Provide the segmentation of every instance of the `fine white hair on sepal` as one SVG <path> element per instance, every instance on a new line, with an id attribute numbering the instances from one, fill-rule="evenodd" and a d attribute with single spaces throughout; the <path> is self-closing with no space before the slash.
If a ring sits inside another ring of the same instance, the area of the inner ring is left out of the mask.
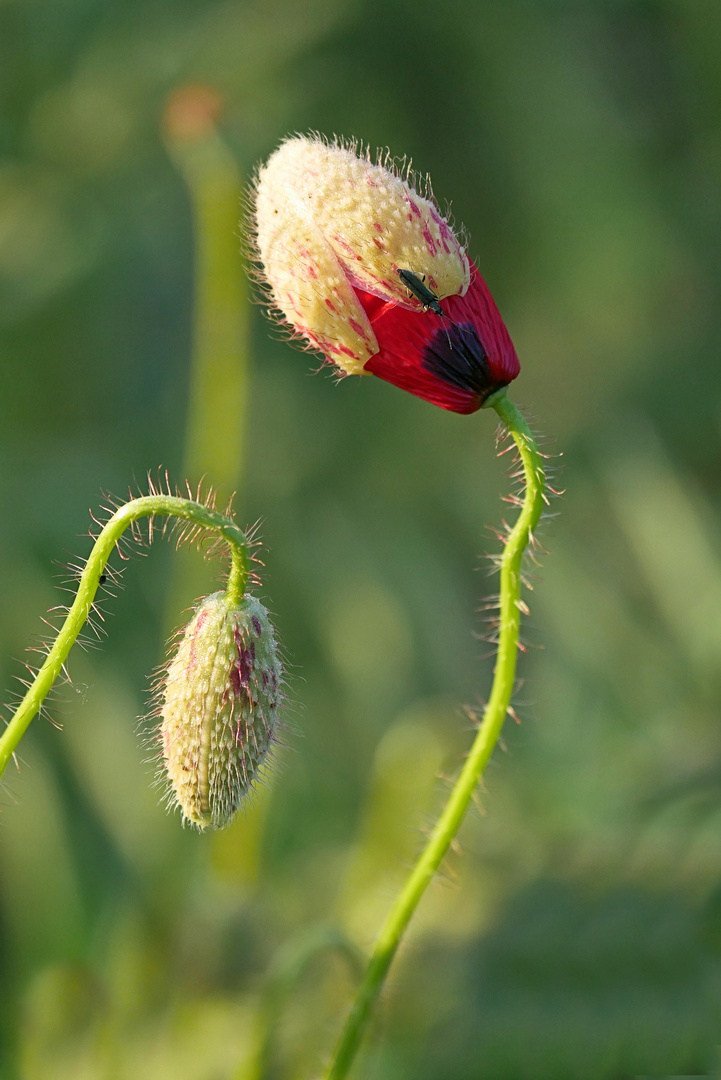
<path id="1" fill-rule="evenodd" d="M 318 352 L 347 374 L 364 374 L 365 363 L 380 350 L 372 325 L 357 293 L 361 291 L 389 303 L 415 311 L 423 308 L 398 277 L 398 269 L 421 274 L 438 296 L 465 295 L 472 276 L 464 245 L 436 204 L 428 180 L 419 180 L 411 171 L 410 162 L 396 162 L 387 151 L 373 159 L 369 148 L 352 140 L 328 140 L 313 134 L 292 136 L 284 141 L 257 173 L 249 193 L 250 259 L 267 298 L 298 341 Z"/>
<path id="2" fill-rule="evenodd" d="M 171 659 L 158 676 L 155 688 L 155 716 L 159 718 L 158 783 L 164 788 L 166 805 L 179 808 L 184 822 L 200 828 L 223 828 L 228 824 L 261 777 L 279 733 L 279 712 L 285 697 L 280 648 L 265 606 L 250 594 L 235 603 L 222 591 L 201 600 L 189 624 L 179 633 Z"/>

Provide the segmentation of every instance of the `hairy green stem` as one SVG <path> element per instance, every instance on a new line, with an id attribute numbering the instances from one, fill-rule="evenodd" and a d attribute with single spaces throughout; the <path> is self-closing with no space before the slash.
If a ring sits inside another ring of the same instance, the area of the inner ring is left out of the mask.
<path id="1" fill-rule="evenodd" d="M 121 536 L 133 522 L 156 515 L 176 517 L 215 532 L 228 543 L 231 553 L 231 569 L 228 582 L 228 596 L 234 601 L 244 594 L 248 573 L 248 545 L 244 533 L 231 519 L 200 503 L 172 495 L 156 494 L 129 501 L 113 514 L 98 535 L 79 581 L 77 593 L 53 645 L 0 739 L 0 776 L 14 754 L 21 739 L 61 671 L 71 649 L 89 616 L 100 580 L 108 560 Z"/>
<path id="2" fill-rule="evenodd" d="M 523 554 L 537 524 L 543 508 L 545 479 L 542 460 L 528 426 L 520 412 L 508 399 L 504 389 L 488 400 L 486 406 L 495 408 L 517 445 L 525 477 L 525 493 L 521 512 L 508 537 L 500 562 L 500 605 L 498 649 L 491 694 L 471 750 L 447 803 L 424 849 L 388 915 L 371 955 L 354 1003 L 327 1074 L 327 1080 L 340 1080 L 347 1076 L 368 1023 L 371 1013 L 401 939 L 424 893 L 440 866 L 456 836 L 486 765 L 497 743 L 509 707 L 515 679 L 520 619 L 521 570 Z"/>

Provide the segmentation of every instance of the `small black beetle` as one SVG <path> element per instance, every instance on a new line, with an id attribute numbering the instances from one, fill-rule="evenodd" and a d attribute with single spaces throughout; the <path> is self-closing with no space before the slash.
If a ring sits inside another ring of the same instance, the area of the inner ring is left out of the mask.
<path id="1" fill-rule="evenodd" d="M 419 276 L 409 270 L 402 269 L 398 269 L 397 273 L 406 287 L 420 302 L 424 307 L 424 309 L 429 310 L 440 317 L 444 317 L 444 313 L 440 305 L 438 296 L 431 291 L 423 282 Z"/>

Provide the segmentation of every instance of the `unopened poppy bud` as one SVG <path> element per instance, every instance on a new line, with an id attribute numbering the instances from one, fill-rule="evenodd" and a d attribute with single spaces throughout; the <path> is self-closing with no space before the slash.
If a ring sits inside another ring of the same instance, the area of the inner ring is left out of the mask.
<path id="1" fill-rule="evenodd" d="M 256 780 L 277 733 L 279 706 L 282 700 L 282 671 L 277 641 L 265 607 L 250 595 L 235 604 L 221 591 L 203 600 L 183 633 L 175 655 L 171 658 L 160 686 L 160 733 L 164 774 L 169 782 L 169 801 L 180 808 L 184 820 L 200 828 L 227 826 Z"/>
<path id="2" fill-rule="evenodd" d="M 356 154 L 354 148 L 337 143 L 331 146 L 317 138 L 295 137 L 286 140 L 259 171 L 255 195 L 255 236 L 261 267 L 273 301 L 296 334 L 348 375 L 372 373 L 442 407 L 461 413 L 475 412 L 489 396 L 515 378 L 520 368 L 511 340 L 484 281 L 432 199 L 422 196 L 391 168 Z"/>

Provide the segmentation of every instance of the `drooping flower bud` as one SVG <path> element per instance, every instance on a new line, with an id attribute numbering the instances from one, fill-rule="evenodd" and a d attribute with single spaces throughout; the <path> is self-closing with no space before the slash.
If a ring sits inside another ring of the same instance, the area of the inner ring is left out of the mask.
<path id="1" fill-rule="evenodd" d="M 159 687 L 162 767 L 168 782 L 169 801 L 180 808 L 184 820 L 202 828 L 209 826 L 221 828 L 228 824 L 256 780 L 277 733 L 279 706 L 282 700 L 282 670 L 277 641 L 265 607 L 253 596 L 245 596 L 235 605 L 220 591 L 202 601 L 184 632 Z"/>
<path id="2" fill-rule="evenodd" d="M 347 374 L 373 374 L 440 406 L 461 413 L 475 412 L 491 394 L 515 379 L 520 368 L 515 350 L 488 288 L 436 204 L 420 194 L 388 166 L 357 155 L 354 148 L 340 143 L 329 145 L 318 138 L 293 137 L 286 140 L 259 171 L 255 195 L 255 237 L 260 265 L 273 301 L 297 335 Z"/>

